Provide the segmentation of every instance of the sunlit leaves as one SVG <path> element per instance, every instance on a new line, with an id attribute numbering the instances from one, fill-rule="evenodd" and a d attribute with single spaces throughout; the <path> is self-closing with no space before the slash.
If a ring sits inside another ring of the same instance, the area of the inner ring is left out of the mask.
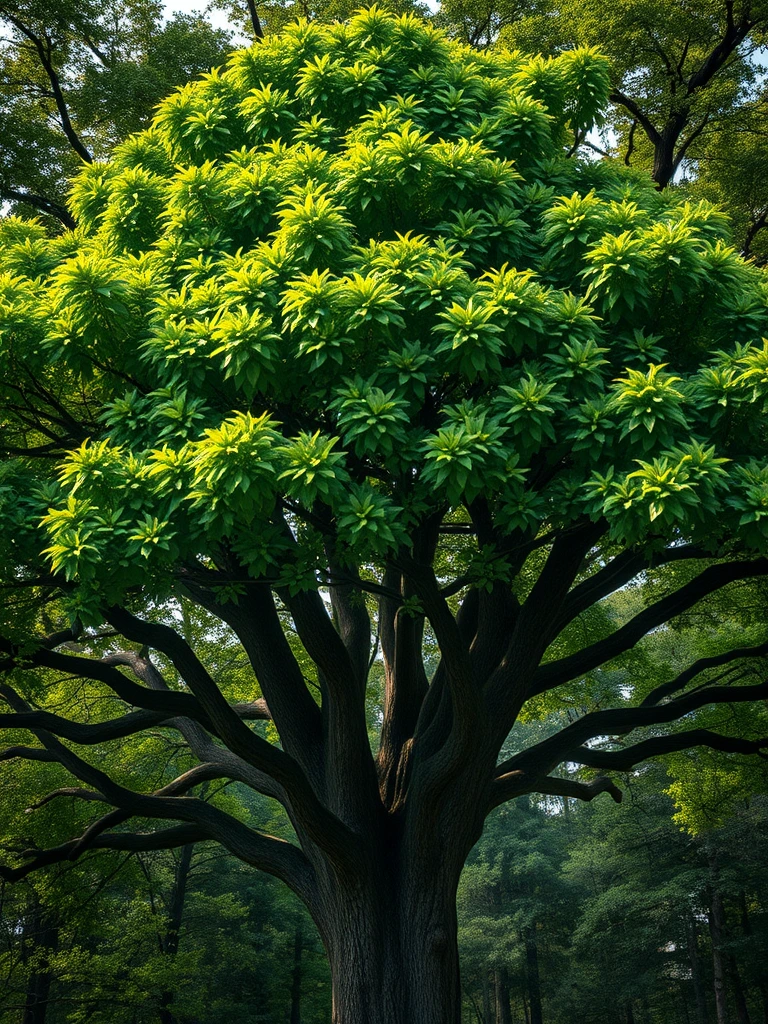
<path id="1" fill-rule="evenodd" d="M 204 438 L 191 446 L 189 458 L 193 474 L 189 499 L 198 511 L 202 523 L 225 535 L 237 525 L 246 526 L 257 512 L 269 512 L 274 499 L 273 486 L 277 468 L 274 460 L 273 449 L 277 436 L 269 415 L 254 417 L 250 414 L 240 414 L 227 420 L 219 427 L 206 430 Z"/>
<path id="2" fill-rule="evenodd" d="M 476 304 L 471 297 L 466 304 L 454 303 L 451 308 L 440 314 L 441 323 L 434 327 L 435 331 L 445 335 L 436 352 L 444 355 L 450 367 L 471 380 L 480 375 L 487 375 L 500 369 L 499 357 L 502 349 L 502 343 L 499 336 L 502 332 L 501 327 L 492 321 L 497 310 L 493 304 L 480 302 Z"/>
<path id="3" fill-rule="evenodd" d="M 288 444 L 276 449 L 276 453 L 288 467 L 280 474 L 280 480 L 285 481 L 289 494 L 309 509 L 318 498 L 330 505 L 346 482 L 345 469 L 337 464 L 344 459 L 344 452 L 333 450 L 340 438 L 324 436 L 318 431 L 311 435 L 302 433 Z"/>
<path id="4" fill-rule="evenodd" d="M 330 408 L 338 413 L 338 427 L 342 434 L 345 443 L 353 447 L 359 457 L 381 455 L 390 456 L 406 441 L 406 431 L 409 421 L 406 404 L 391 391 L 387 393 L 359 379 L 340 390 L 339 396 L 331 403 Z"/>
<path id="5" fill-rule="evenodd" d="M 646 373 L 628 368 L 626 377 L 618 379 L 614 385 L 613 405 L 623 414 L 622 438 L 629 436 L 646 451 L 671 441 L 677 428 L 687 432 L 688 424 L 683 408 L 685 395 L 675 386 L 681 379 L 664 371 L 664 364 L 650 366 Z"/>
<path id="6" fill-rule="evenodd" d="M 75 395 L 83 421 L 48 505 L 62 513 L 69 498 L 93 503 L 65 526 L 46 525 L 50 560 L 97 591 L 145 559 L 158 581 L 176 559 L 221 558 L 222 544 L 242 559 L 248 574 L 279 576 L 289 589 L 317 585 L 319 552 L 325 543 L 375 561 L 403 543 L 419 517 L 486 498 L 498 531 L 529 535 L 587 514 L 609 520 L 613 537 L 644 538 L 650 530 L 703 530 L 703 515 L 725 524 L 760 511 L 758 487 L 737 475 L 765 438 L 751 414 L 768 401 L 768 363 L 757 339 L 768 332 L 768 302 L 762 280 L 720 238 L 722 224 L 712 207 L 660 194 L 617 166 L 584 164 L 568 156 L 572 134 L 598 121 L 607 86 L 605 61 L 593 51 L 573 50 L 551 59 L 461 49 L 427 25 L 369 10 L 336 27 L 304 22 L 233 57 L 227 70 L 190 84 L 163 103 L 151 129 L 122 145 L 113 163 L 85 168 L 72 197 L 84 229 L 55 243 L 11 225 L 0 259 L 0 360 L 9 381 L 36 365 L 44 391 L 56 373 L 55 403 Z M 40 436 L 15 419 L 18 445 L 39 445 L 62 428 L 54 405 Z M 103 558 L 108 535 L 117 554 L 111 571 Z M 288 514 L 296 550 L 288 550 L 283 517 Z"/>
<path id="7" fill-rule="evenodd" d="M 251 313 L 243 306 L 228 312 L 218 319 L 211 332 L 211 337 L 217 346 L 211 353 L 211 358 L 221 357 L 221 365 L 224 370 L 224 377 L 233 379 L 236 386 L 248 395 L 254 394 L 258 389 L 265 390 L 270 376 L 274 371 L 277 357 L 276 344 L 280 338 L 273 330 L 271 321 L 258 311 Z"/>

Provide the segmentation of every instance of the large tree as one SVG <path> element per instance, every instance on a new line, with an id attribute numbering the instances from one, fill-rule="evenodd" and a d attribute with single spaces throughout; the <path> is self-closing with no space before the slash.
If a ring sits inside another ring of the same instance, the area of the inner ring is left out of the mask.
<path id="1" fill-rule="evenodd" d="M 573 134 L 595 122 L 609 90 L 607 62 L 593 51 L 571 51 L 550 61 L 504 52 L 476 55 L 410 16 L 395 19 L 374 8 L 341 25 L 298 24 L 167 99 L 150 129 L 118 146 L 110 163 L 88 165 L 72 193 L 79 231 L 48 241 L 33 224 L 4 223 L 0 312 L 2 420 L 3 729 L 11 730 L 3 760 L 28 759 L 70 773 L 88 808 L 106 807 L 78 837 L 2 867 L 9 880 L 94 849 L 149 850 L 215 839 L 242 860 L 285 881 L 307 905 L 326 945 L 332 972 L 335 1022 L 457 1022 L 460 1007 L 454 902 L 461 868 L 491 808 L 525 793 L 621 797 L 612 773 L 695 744 L 748 755 L 768 746 L 756 725 L 740 735 L 697 725 L 700 708 L 762 700 L 768 688 L 749 674 L 767 649 L 764 641 L 727 645 L 656 681 L 623 670 L 598 709 L 522 749 L 500 751 L 522 709 L 589 680 L 668 622 L 725 588 L 768 573 L 764 406 L 768 390 L 766 279 L 725 244 L 715 208 L 682 204 L 631 173 L 570 158 Z M 211 779 L 232 780 L 278 801 L 290 816 L 296 841 L 285 842 L 196 790 Z M 190 601 L 208 615 L 208 636 L 236 637 L 253 670 L 246 692 L 189 640 L 184 624 Z M 176 735 L 189 767 L 153 792 L 143 787 L 144 735 Z M 80 680 L 90 709 L 46 700 L 49 685 L 65 676 Z M 366 681 L 383 664 L 384 700 L 371 749 Z M 620 591 L 627 615 L 602 614 L 602 601 Z M 104 748 L 126 743 L 113 771 Z M 579 779 L 557 773 L 565 763 L 584 766 Z"/>

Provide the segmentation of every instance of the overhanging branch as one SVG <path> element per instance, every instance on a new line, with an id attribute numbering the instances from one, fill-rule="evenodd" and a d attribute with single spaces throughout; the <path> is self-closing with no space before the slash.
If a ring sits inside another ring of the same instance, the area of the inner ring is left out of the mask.
<path id="1" fill-rule="evenodd" d="M 768 559 L 762 558 L 753 561 L 724 563 L 708 567 L 690 582 L 647 608 L 606 638 L 584 648 L 576 654 L 542 665 L 534 675 L 528 697 L 545 692 L 595 669 L 630 649 L 649 632 L 690 608 L 708 595 L 735 581 L 768 574 Z"/>

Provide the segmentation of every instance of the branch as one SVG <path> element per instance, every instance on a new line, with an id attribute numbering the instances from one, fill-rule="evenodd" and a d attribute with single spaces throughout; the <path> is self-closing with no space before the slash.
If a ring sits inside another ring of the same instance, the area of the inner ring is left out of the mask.
<path id="1" fill-rule="evenodd" d="M 603 792 L 608 792 L 617 803 L 622 801 L 623 793 L 610 778 L 600 776 L 588 782 L 583 782 L 549 776 L 532 777 L 521 771 L 513 771 L 494 779 L 492 784 L 489 799 L 488 811 L 501 804 L 517 797 L 531 793 L 540 793 L 546 795 L 554 795 L 590 801 Z"/>
<path id="2" fill-rule="evenodd" d="M 247 0 L 247 4 L 252 27 L 254 35 L 257 39 L 263 39 L 264 35 L 263 29 L 260 21 L 254 0 Z"/>
<path id="3" fill-rule="evenodd" d="M 45 851 L 29 851 L 27 855 L 31 858 L 24 864 L 13 869 L 0 864 L 0 878 L 10 882 L 19 881 L 35 871 L 53 864 L 75 860 L 83 853 L 89 850 L 106 849 L 134 852 L 143 852 L 172 849 L 191 843 L 205 841 L 212 838 L 205 829 L 192 825 L 183 825 L 147 833 L 112 833 L 96 837 L 85 847 L 79 847 L 80 840 L 74 840 Z"/>
<path id="4" fill-rule="evenodd" d="M 553 736 L 515 755 L 497 767 L 496 778 L 515 771 L 537 776 L 547 774 L 564 761 L 576 760 L 575 750 L 584 754 L 583 743 L 600 736 L 611 736 L 627 734 L 638 728 L 671 723 L 707 705 L 745 703 L 764 699 L 768 694 L 768 681 L 757 685 L 733 687 L 723 686 L 706 687 L 661 705 L 611 709 L 587 714 Z"/>
<path id="5" fill-rule="evenodd" d="M 41 710 L 16 713 L 0 713 L 0 729 L 19 729 L 32 730 L 43 729 L 55 735 L 81 745 L 94 745 L 126 737 L 167 722 L 174 717 L 167 713 L 146 711 L 135 712 L 102 723 L 86 724 L 75 722 L 53 713 Z M 6 687 L 0 687 L 1 695 Z"/>
<path id="6" fill-rule="evenodd" d="M 121 786 L 102 771 L 84 761 L 44 730 L 35 733 L 45 748 L 54 754 L 59 763 L 78 779 L 104 796 L 106 801 L 115 805 L 116 810 L 92 825 L 80 839 L 78 849 L 84 849 L 91 845 L 93 835 L 103 830 L 105 822 L 111 825 L 132 816 L 165 819 L 176 819 L 205 830 L 209 837 L 215 839 L 237 857 L 283 880 L 311 906 L 314 899 L 314 871 L 303 853 L 291 844 L 272 836 L 267 836 L 253 830 L 225 812 L 197 798 L 169 795 L 187 791 L 201 781 L 222 775 L 222 765 L 199 765 L 152 795 L 140 794 Z M 16 698 L 13 703 L 23 706 L 24 702 Z"/>
<path id="7" fill-rule="evenodd" d="M 74 230 L 77 225 L 74 219 L 64 206 L 38 193 L 30 192 L 24 192 L 6 185 L 0 185 L 0 197 L 7 201 L 26 204 L 43 213 L 58 219 L 67 229 Z"/>
<path id="8" fill-rule="evenodd" d="M 187 742 L 191 750 L 201 762 L 216 760 L 226 762 L 230 777 L 246 784 L 256 791 L 276 799 L 291 814 L 290 804 L 284 788 L 271 776 L 257 769 L 236 754 L 214 743 L 208 733 L 195 721 L 185 718 L 171 718 L 165 724 L 178 730 Z M 169 686 L 147 654 L 129 651 L 115 653 L 102 660 L 117 664 L 125 664 L 152 689 L 171 692 Z M 264 700 L 259 700 L 247 703 L 232 705 L 234 711 L 244 720 L 272 718 Z"/>
<path id="9" fill-rule="evenodd" d="M 740 738 L 723 736 L 707 729 L 693 729 L 665 736 L 655 737 L 632 745 L 624 749 L 607 751 L 581 746 L 569 752 L 568 760 L 590 767 L 620 771 L 629 771 L 637 764 L 651 758 L 688 749 L 697 746 L 705 746 L 718 751 L 748 755 L 757 755 L 768 758 L 763 752 L 768 746 L 768 738 L 753 741 Z"/>
<path id="10" fill-rule="evenodd" d="M 748 562 L 723 563 L 706 568 L 690 582 L 647 608 L 606 638 L 584 648 L 576 654 L 542 665 L 534 675 L 528 697 L 545 692 L 593 670 L 630 649 L 649 632 L 690 608 L 706 596 L 733 582 L 768 574 L 768 559 L 763 558 Z"/>
<path id="11" fill-rule="evenodd" d="M 127 638 L 161 651 L 170 659 L 199 701 L 217 733 L 232 752 L 254 767 L 275 779 L 285 790 L 309 837 L 323 850 L 338 861 L 345 862 L 355 858 L 359 844 L 354 833 L 320 802 L 307 777 L 296 760 L 249 729 L 233 710 L 189 645 L 176 631 L 167 626 L 141 620 L 123 608 L 113 607 L 108 610 L 107 619 Z M 274 713 L 274 702 L 270 696 L 270 704 Z"/>
<path id="12" fill-rule="evenodd" d="M 486 685 L 486 697 L 499 747 L 507 734 L 527 696 L 526 689 L 545 651 L 557 634 L 557 620 L 569 591 L 587 555 L 608 527 L 604 522 L 598 523 L 582 522 L 572 529 L 562 533 L 554 540 L 545 565 L 521 609 L 505 653 Z"/>
<path id="13" fill-rule="evenodd" d="M 193 694 L 171 691 L 159 692 L 137 685 L 107 662 L 40 648 L 30 654 L 20 657 L 14 646 L 0 637 L 0 649 L 8 652 L 10 656 L 4 664 L 0 664 L 0 669 L 23 667 L 25 663 L 58 671 L 70 675 L 102 682 L 118 696 L 128 704 L 151 711 L 161 712 L 174 716 L 185 716 L 201 722 L 208 728 L 214 728 Z"/>
<path id="14" fill-rule="evenodd" d="M 52 43 L 49 36 L 40 37 L 5 7 L 0 7 L 0 13 L 7 18 L 9 22 L 31 42 L 37 54 L 41 64 L 50 82 L 52 94 L 60 119 L 63 131 L 72 149 L 87 163 L 93 163 L 92 156 L 79 137 L 71 121 L 67 104 L 62 91 L 60 81 L 52 61 Z"/>
<path id="15" fill-rule="evenodd" d="M 49 793 L 37 801 L 33 803 L 26 809 L 26 813 L 32 812 L 41 808 L 50 802 L 61 797 L 69 797 L 75 799 L 80 799 L 86 801 L 106 802 L 103 795 L 95 791 L 77 787 L 63 787 Z"/>
<path id="16" fill-rule="evenodd" d="M 656 687 L 642 700 L 641 706 L 655 705 L 667 697 L 684 689 L 692 679 L 708 669 L 716 668 L 736 660 L 753 657 L 760 657 L 768 655 L 768 641 L 763 644 L 751 647 L 735 648 L 715 656 L 699 659 L 671 680 Z"/>
<path id="17" fill-rule="evenodd" d="M 632 115 L 635 120 L 640 123 L 649 139 L 655 147 L 662 141 L 660 132 L 654 126 L 647 115 L 642 110 L 636 101 L 629 97 L 618 89 L 613 89 L 609 95 L 610 101 L 625 107 Z"/>
<path id="18" fill-rule="evenodd" d="M 746 14 L 737 25 L 733 20 L 731 4 L 726 4 L 729 11 L 728 22 L 725 33 L 721 39 L 702 63 L 698 70 L 689 77 L 687 87 L 687 95 L 690 96 L 707 85 L 756 25 Z"/>
<path id="19" fill-rule="evenodd" d="M 230 626 L 238 637 L 247 655 L 268 705 L 284 749 L 307 772 L 321 771 L 321 750 L 323 735 L 321 712 L 307 688 L 302 671 L 285 636 L 269 586 L 262 583 L 252 586 L 236 605 L 232 603 L 220 604 L 208 589 L 193 578 L 191 572 L 186 572 L 182 579 L 194 601 Z"/>
<path id="20" fill-rule="evenodd" d="M 43 762 L 52 762 L 54 763 L 58 760 L 53 753 L 43 748 L 34 748 L 20 745 L 16 745 L 0 751 L 0 762 L 13 759 L 18 758 Z"/>

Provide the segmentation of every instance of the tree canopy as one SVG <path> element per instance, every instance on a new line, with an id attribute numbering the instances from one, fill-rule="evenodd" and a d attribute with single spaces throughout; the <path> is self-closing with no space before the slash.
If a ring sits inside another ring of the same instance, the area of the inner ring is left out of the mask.
<path id="1" fill-rule="evenodd" d="M 768 648 L 760 631 L 673 666 L 663 680 L 614 670 L 644 637 L 729 586 L 767 574 L 768 483 L 763 411 L 768 390 L 766 275 L 729 246 L 724 217 L 707 201 L 687 202 L 631 169 L 578 159 L 575 143 L 600 119 L 611 88 L 608 60 L 589 47 L 546 57 L 470 50 L 410 15 L 394 17 L 374 7 L 341 24 L 297 23 L 167 98 L 149 126 L 82 170 L 71 193 L 77 229 L 50 240 L 38 225 L 9 218 L 0 225 L 0 361 L 3 434 L 2 501 L 2 728 L 14 731 L 4 757 L 58 764 L 77 780 L 85 803 L 112 807 L 74 838 L 1 869 L 8 879 L 89 849 L 149 850 L 215 838 L 236 856 L 283 879 L 307 903 L 330 953 L 337 1020 L 453 1021 L 459 1006 L 453 899 L 464 860 L 492 807 L 529 791 L 588 799 L 606 790 L 621 799 L 611 773 L 696 744 L 740 755 L 768 747 L 759 716 L 739 731 L 704 724 L 700 709 L 762 700 L 768 689 L 749 674 Z M 295 843 L 268 834 L 221 802 L 190 795 L 211 779 L 232 779 L 283 804 L 295 829 Z M 517 718 L 543 709 L 569 686 L 582 695 L 602 687 L 602 702 L 553 734 L 499 755 Z M 172 779 L 150 789 L 132 752 L 147 732 L 180 732 L 187 760 Z M 190 603 L 210 617 L 207 632 L 241 644 L 251 669 L 232 678 L 184 628 L 183 607 Z M 365 688 L 376 659 L 384 670 L 384 697 L 371 750 Z M 354 967 L 387 938 L 377 924 L 384 905 L 393 930 L 375 984 Z M 46 697 L 62 675 L 86 686 L 92 708 Z M 418 964 L 418 983 L 391 984 L 406 963 Z M 115 769 L 97 753 L 114 742 L 124 746 Z M 559 766 L 582 765 L 579 779 Z"/>

